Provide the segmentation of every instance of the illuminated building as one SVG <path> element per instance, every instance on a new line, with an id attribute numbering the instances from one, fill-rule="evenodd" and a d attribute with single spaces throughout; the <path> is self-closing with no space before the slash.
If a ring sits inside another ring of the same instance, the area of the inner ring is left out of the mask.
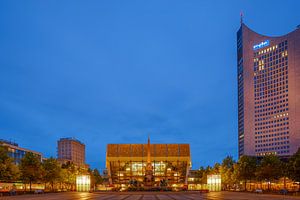
<path id="1" fill-rule="evenodd" d="M 78 140 L 74 138 L 61 138 L 58 142 L 58 147 L 57 151 L 58 155 L 58 161 L 61 163 L 71 162 L 78 166 L 85 166 L 85 145 Z"/>
<path id="2" fill-rule="evenodd" d="M 294 154 L 300 146 L 300 27 L 295 30 L 285 35 L 277 37 L 270 37 L 256 33 L 241 22 L 241 26 L 237 33 L 237 72 L 238 88 L 238 144 L 239 156 L 245 155 L 256 156 L 263 156 L 267 154 L 273 154 L 284 157 Z"/>
<path id="3" fill-rule="evenodd" d="M 76 191 L 79 192 L 86 192 L 90 191 L 91 187 L 91 182 L 90 175 L 77 175 L 76 178 Z"/>
<path id="4" fill-rule="evenodd" d="M 8 155 L 11 159 L 12 157 L 13 162 L 18 165 L 19 163 L 20 165 L 21 160 L 25 155 L 26 153 L 30 152 L 37 156 L 42 162 L 42 154 L 38 152 L 23 148 L 19 147 L 20 146 L 16 143 L 0 139 L 0 146 L 6 147 L 8 151 Z"/>
<path id="5" fill-rule="evenodd" d="M 203 180 L 202 173 L 199 173 L 199 170 L 189 170 L 188 179 L 188 190 L 204 190 L 208 189 L 207 186 L 208 185 L 201 180 Z"/>
<path id="6" fill-rule="evenodd" d="M 116 186 L 127 185 L 130 181 L 135 180 L 143 187 L 151 187 L 160 186 L 160 181 L 164 180 L 170 186 L 177 187 L 187 184 L 187 176 L 191 165 L 189 144 L 150 144 L 150 140 L 148 140 L 148 144 L 108 144 L 107 146 L 106 165 L 108 172 L 110 183 Z"/>
<path id="7" fill-rule="evenodd" d="M 207 187 L 209 191 L 221 191 L 221 175 L 216 174 L 214 175 L 207 175 Z"/>

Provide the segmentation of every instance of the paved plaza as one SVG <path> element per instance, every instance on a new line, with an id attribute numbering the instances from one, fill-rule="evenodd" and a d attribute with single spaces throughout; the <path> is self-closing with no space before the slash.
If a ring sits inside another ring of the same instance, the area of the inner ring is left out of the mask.
<path id="1" fill-rule="evenodd" d="M 163 192 L 165 193 L 157 192 L 151 192 L 119 193 L 81 193 L 73 192 L 71 193 L 56 193 L 52 194 L 30 195 L 22 195 L 11 197 L 0 197 L 0 200 L 5 200 L 3 199 L 12 200 L 73 200 L 253 200 L 287 200 L 300 200 L 300 197 L 285 196 L 279 195 L 257 194 L 248 193 L 228 192 L 213 192 L 205 194 L 201 194 L 196 192 Z"/>

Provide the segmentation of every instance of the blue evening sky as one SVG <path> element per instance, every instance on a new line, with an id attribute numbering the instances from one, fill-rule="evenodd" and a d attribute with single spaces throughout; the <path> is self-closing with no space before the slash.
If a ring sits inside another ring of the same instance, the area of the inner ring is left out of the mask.
<path id="1" fill-rule="evenodd" d="M 73 1 L 19 1 L 1 0 L 0 5 L 0 138 L 15 141 L 21 146 L 41 152 L 47 157 L 56 156 L 56 142 L 61 137 L 75 137 L 86 144 L 87 163 L 102 170 L 105 166 L 106 143 L 146 143 L 149 133 L 153 143 L 190 143 L 193 168 L 209 165 L 219 162 L 228 154 L 237 158 L 237 101 L 236 68 L 236 32 L 239 27 L 241 9 L 244 13 L 244 21 L 251 28 L 262 34 L 273 35 L 281 35 L 291 31 L 300 23 L 300 1 L 282 0 L 215 1 L 187 0 L 177 1 L 173 0 L 143 1 L 122 0 L 118 1 Z"/>

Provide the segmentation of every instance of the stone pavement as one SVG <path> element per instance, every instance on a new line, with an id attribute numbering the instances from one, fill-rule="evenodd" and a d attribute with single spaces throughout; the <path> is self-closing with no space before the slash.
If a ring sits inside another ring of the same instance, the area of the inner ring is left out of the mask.
<path id="1" fill-rule="evenodd" d="M 23 195 L 8 197 L 0 197 L 0 200 L 62 200 L 253 200 L 300 200 L 300 197 L 285 196 L 279 195 L 255 194 L 250 193 L 234 192 L 213 192 L 205 194 L 201 194 L 197 192 L 133 192 L 129 193 L 129 192 L 91 193 L 67 192 L 69 193 L 54 193 L 50 194 L 30 195 Z"/>

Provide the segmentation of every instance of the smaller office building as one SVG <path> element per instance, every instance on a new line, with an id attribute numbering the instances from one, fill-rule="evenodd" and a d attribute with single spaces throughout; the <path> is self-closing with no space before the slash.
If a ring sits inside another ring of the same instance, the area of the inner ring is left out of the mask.
<path id="1" fill-rule="evenodd" d="M 8 152 L 8 156 L 12 158 L 15 165 L 16 163 L 16 165 L 20 164 L 21 160 L 25 155 L 28 152 L 30 152 L 37 156 L 42 162 L 42 154 L 38 152 L 24 148 L 18 147 L 20 146 L 16 143 L 9 141 L 1 139 L 0 140 L 0 146 L 7 148 Z"/>
<path id="2" fill-rule="evenodd" d="M 57 143 L 57 155 L 58 161 L 62 164 L 69 162 L 71 162 L 78 166 L 85 166 L 85 145 L 81 142 L 78 140 L 74 138 L 61 138 Z"/>

